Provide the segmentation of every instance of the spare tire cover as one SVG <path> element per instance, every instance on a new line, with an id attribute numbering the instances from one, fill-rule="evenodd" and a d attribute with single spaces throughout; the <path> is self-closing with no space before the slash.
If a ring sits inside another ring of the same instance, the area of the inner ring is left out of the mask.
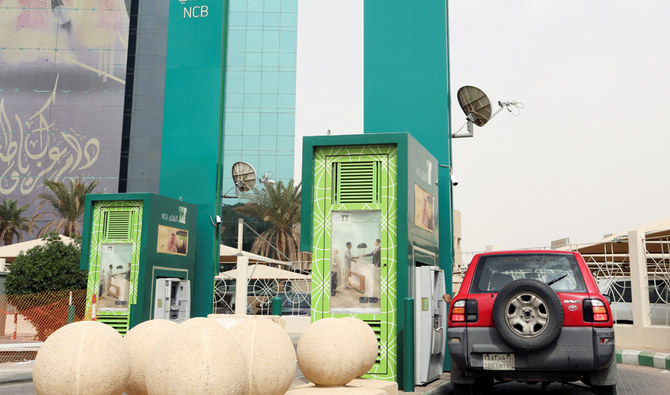
<path id="1" fill-rule="evenodd" d="M 496 330 L 506 343 L 518 349 L 527 351 L 542 349 L 556 340 L 561 331 L 564 319 L 563 310 L 558 296 L 555 291 L 543 282 L 533 279 L 519 279 L 508 284 L 501 289 L 494 302 L 493 309 L 493 320 Z"/>

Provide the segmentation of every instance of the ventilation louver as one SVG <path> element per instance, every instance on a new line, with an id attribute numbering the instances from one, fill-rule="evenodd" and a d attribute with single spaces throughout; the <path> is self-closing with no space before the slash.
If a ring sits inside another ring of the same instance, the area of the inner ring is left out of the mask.
<path id="1" fill-rule="evenodd" d="M 338 203 L 345 204 L 356 204 L 375 203 L 380 200 L 380 195 L 378 178 L 379 174 L 379 162 L 373 161 L 365 162 L 339 162 L 334 164 L 333 174 L 334 180 L 334 193 L 333 200 Z"/>

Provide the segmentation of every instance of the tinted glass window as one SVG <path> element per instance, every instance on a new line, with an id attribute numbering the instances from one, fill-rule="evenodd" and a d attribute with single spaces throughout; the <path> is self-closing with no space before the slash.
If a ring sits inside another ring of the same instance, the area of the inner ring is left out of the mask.
<path id="1" fill-rule="evenodd" d="M 486 293 L 497 292 L 510 282 L 524 278 L 532 278 L 550 284 L 551 288 L 558 292 L 586 292 L 586 288 L 574 255 L 558 254 L 511 254 L 507 255 L 493 255 L 480 257 L 474 277 L 471 293 Z"/>

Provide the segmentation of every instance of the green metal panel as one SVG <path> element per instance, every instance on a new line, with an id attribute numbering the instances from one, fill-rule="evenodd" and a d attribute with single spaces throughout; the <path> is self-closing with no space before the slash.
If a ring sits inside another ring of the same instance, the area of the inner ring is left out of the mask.
<path id="1" fill-rule="evenodd" d="M 98 319 L 102 322 L 109 323 L 123 335 L 128 330 L 130 317 L 134 305 L 137 301 L 138 287 L 138 276 L 140 264 L 140 251 L 143 208 L 142 201 L 100 201 L 94 203 L 90 231 L 90 247 L 88 251 L 89 268 L 86 301 L 87 312 L 92 306 L 92 297 L 100 288 L 100 272 L 103 244 L 132 244 L 132 251 L 130 269 L 129 292 L 126 311 L 98 311 Z M 123 238 L 117 237 L 123 233 L 117 224 L 115 231 L 111 235 L 106 232 L 108 222 L 104 221 L 109 218 L 111 212 L 113 217 L 127 217 L 125 233 L 127 237 Z"/>
<path id="2" fill-rule="evenodd" d="M 166 66 L 166 78 L 161 163 L 160 194 L 176 199 L 181 198 L 198 206 L 197 268 L 192 285 L 193 294 L 192 316 L 205 316 L 212 312 L 214 276 L 218 270 L 219 228 L 211 225 L 210 219 L 220 214 L 223 110 L 224 74 L 227 15 L 227 1 L 202 2 L 186 1 L 170 1 L 168 44 Z"/>
<path id="3" fill-rule="evenodd" d="M 313 229 L 312 304 L 312 319 L 353 315 L 367 322 L 376 329 L 379 337 L 379 358 L 370 371 L 369 376 L 378 379 L 397 380 L 397 340 L 396 336 L 397 296 L 397 222 L 397 147 L 392 145 L 378 146 L 326 147 L 316 150 L 315 157 L 314 185 L 316 190 Z M 333 210 L 381 210 L 381 237 L 382 243 L 381 268 L 380 314 L 332 314 L 330 309 L 331 216 Z M 333 199 L 335 186 L 342 187 L 341 172 L 334 177 L 333 171 L 341 171 L 345 167 L 345 173 L 353 171 L 360 177 L 359 182 L 350 189 L 348 198 L 343 201 Z M 370 194 L 371 189 L 364 186 L 365 182 L 374 189 L 379 186 L 381 198 L 375 201 L 376 193 Z M 365 163 L 361 166 L 351 166 L 352 163 Z"/>

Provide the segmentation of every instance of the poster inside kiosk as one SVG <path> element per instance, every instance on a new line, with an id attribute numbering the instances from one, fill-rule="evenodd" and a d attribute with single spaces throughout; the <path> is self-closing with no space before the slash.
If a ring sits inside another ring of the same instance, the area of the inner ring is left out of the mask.
<path id="1" fill-rule="evenodd" d="M 381 269 L 381 213 L 378 209 L 364 211 L 332 211 L 331 248 L 331 286 L 330 313 L 381 313 L 380 295 Z"/>
<path id="2" fill-rule="evenodd" d="M 98 293 L 98 311 L 128 311 L 128 304 L 132 251 L 132 244 L 128 243 L 121 244 L 102 244 L 102 250 L 100 268 L 100 279 Z"/>

